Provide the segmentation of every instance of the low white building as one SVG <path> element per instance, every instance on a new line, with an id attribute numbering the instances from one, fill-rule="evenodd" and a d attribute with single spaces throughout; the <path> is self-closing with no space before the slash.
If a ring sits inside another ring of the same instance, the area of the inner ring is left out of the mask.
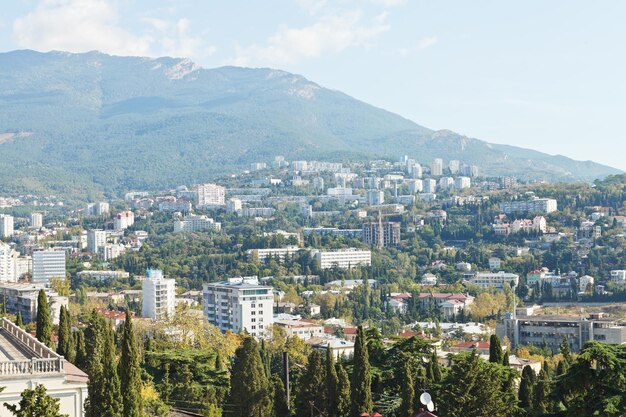
<path id="1" fill-rule="evenodd" d="M 302 340 L 307 340 L 313 338 L 319 338 L 324 336 L 324 328 L 322 325 L 312 321 L 297 319 L 274 318 L 274 324 L 277 326 L 285 330 L 286 334 L 290 337 L 296 336 Z"/>
<path id="2" fill-rule="evenodd" d="M 292 256 L 302 249 L 297 246 L 288 246 L 283 248 L 275 248 L 253 249 L 248 250 L 247 254 L 259 262 L 264 262 L 268 257 L 281 259 L 281 261 L 285 259 L 286 256 Z"/>
<path id="3" fill-rule="evenodd" d="M 205 231 L 214 230 L 218 231 L 221 230 L 221 223 L 217 222 L 205 215 L 186 215 L 182 220 L 178 220 L 174 222 L 174 232 L 180 233 L 181 232 L 188 232 Z"/>
<path id="4" fill-rule="evenodd" d="M 510 273 L 507 273 L 503 271 L 497 272 L 478 272 L 472 277 L 469 280 L 470 283 L 484 288 L 495 287 L 493 288 L 502 289 L 505 284 L 511 284 L 515 286 L 519 285 L 519 275 Z"/>
<path id="5" fill-rule="evenodd" d="M 361 250 L 354 248 L 350 248 L 335 251 L 321 250 L 314 251 L 313 254 L 319 264 L 321 269 L 329 269 L 335 267 L 344 269 L 348 268 L 352 268 L 360 266 L 371 266 L 371 250 Z"/>
<path id="6" fill-rule="evenodd" d="M 620 283 L 621 282 L 626 282 L 626 270 L 612 270 L 611 269 L 610 274 L 611 281 Z"/>

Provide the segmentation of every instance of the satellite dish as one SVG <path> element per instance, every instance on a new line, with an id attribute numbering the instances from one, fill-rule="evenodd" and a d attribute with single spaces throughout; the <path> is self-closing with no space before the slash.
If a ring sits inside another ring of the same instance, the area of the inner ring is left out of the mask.
<path id="1" fill-rule="evenodd" d="M 429 412 L 432 412 L 434 409 L 434 403 L 432 401 L 428 403 L 427 402 L 426 406 Z"/>
<path id="2" fill-rule="evenodd" d="M 423 392 L 420 397 L 420 401 L 423 405 L 427 405 L 432 402 L 432 399 L 430 394 L 426 392 Z"/>

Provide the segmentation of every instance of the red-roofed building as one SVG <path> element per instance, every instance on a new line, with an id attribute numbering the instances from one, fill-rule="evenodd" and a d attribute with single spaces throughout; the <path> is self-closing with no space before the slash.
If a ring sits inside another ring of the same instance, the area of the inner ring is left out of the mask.
<path id="1" fill-rule="evenodd" d="M 486 341 L 468 341 L 466 342 L 462 342 L 455 345 L 449 348 L 450 352 L 454 352 L 458 353 L 463 352 L 470 352 L 476 350 L 478 354 L 484 354 L 489 355 L 490 343 Z"/>

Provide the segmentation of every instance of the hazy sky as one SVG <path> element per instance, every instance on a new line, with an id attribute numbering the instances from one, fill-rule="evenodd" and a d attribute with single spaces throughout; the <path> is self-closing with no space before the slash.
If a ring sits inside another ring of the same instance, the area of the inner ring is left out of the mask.
<path id="1" fill-rule="evenodd" d="M 119 55 L 186 56 L 207 68 L 224 65 L 269 66 L 298 73 L 326 87 L 341 90 L 357 98 L 399 114 L 433 129 L 445 128 L 488 141 L 516 145 L 583 160 L 590 159 L 626 170 L 626 136 L 623 125 L 626 119 L 626 1 L 556 1 L 334 0 L 2 0 L 0 18 L 0 51 L 19 49 L 82 51 L 96 50 Z"/>

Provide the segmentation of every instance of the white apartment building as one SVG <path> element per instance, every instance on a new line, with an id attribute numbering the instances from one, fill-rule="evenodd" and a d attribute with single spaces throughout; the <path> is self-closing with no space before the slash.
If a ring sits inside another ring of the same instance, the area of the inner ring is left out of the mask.
<path id="1" fill-rule="evenodd" d="M 422 192 L 423 190 L 423 181 L 419 179 L 414 179 L 416 180 L 411 180 L 408 185 L 409 187 L 409 193 L 412 194 L 417 194 Z"/>
<path id="2" fill-rule="evenodd" d="M 424 193 L 436 193 L 437 183 L 434 179 L 426 179 L 424 180 L 423 181 L 423 189 Z"/>
<path id="3" fill-rule="evenodd" d="M 91 203 L 87 205 L 86 214 L 91 215 L 99 216 L 107 214 L 110 212 L 110 206 L 108 202 L 99 202 L 95 203 Z"/>
<path id="4" fill-rule="evenodd" d="M 458 173 L 460 169 L 460 162 L 457 160 L 450 160 L 448 164 L 448 168 L 449 168 L 451 174 L 453 174 L 453 175 Z"/>
<path id="5" fill-rule="evenodd" d="M 519 275 L 511 273 L 507 273 L 503 271 L 497 272 L 478 272 L 472 277 L 468 280 L 472 284 L 477 285 L 483 288 L 494 287 L 492 288 L 502 289 L 504 286 L 504 284 L 508 284 L 516 286 L 519 284 Z"/>
<path id="6" fill-rule="evenodd" d="M 21 393 L 26 389 L 33 389 L 38 384 L 44 384 L 48 395 L 59 400 L 60 412 L 69 417 L 84 417 L 84 402 L 88 394 L 87 388 L 88 376 L 74 365 L 68 362 L 52 350 L 40 342 L 33 336 L 16 326 L 4 317 L 0 321 L 0 351 L 4 353 L 0 357 L 0 379 L 4 388 L 0 395 L 0 403 L 6 403 L 17 406 L 21 399 Z M 5 407 L 1 407 L 0 412 L 0 417 L 9 417 L 14 415 Z"/>
<path id="7" fill-rule="evenodd" d="M 125 211 L 115 215 L 114 220 L 114 229 L 119 231 L 124 230 L 129 227 L 133 225 L 135 220 L 134 217 L 134 213 L 131 211 Z"/>
<path id="8" fill-rule="evenodd" d="M 443 173 L 443 160 L 440 158 L 436 158 L 432 161 L 431 166 L 431 175 L 434 176 L 441 176 Z"/>
<path id="9" fill-rule="evenodd" d="M 13 249 L 9 245 L 4 243 L 0 241 L 0 282 L 12 282 L 16 281 L 14 253 Z"/>
<path id="10" fill-rule="evenodd" d="M 626 270 L 611 270 L 610 273 L 610 277 L 613 282 L 626 282 Z"/>
<path id="11" fill-rule="evenodd" d="M 40 213 L 30 213 L 29 216 L 29 223 L 31 228 L 34 228 L 39 229 L 43 227 L 43 215 Z"/>
<path id="12" fill-rule="evenodd" d="M 500 210 L 506 214 L 515 213 L 533 213 L 537 212 L 550 213 L 557 210 L 557 200 L 549 198 L 539 198 L 535 197 L 529 200 L 513 201 L 500 203 Z"/>
<path id="13" fill-rule="evenodd" d="M 297 246 L 288 246 L 283 248 L 275 248 L 253 249 L 248 250 L 247 253 L 254 259 L 255 257 L 258 262 L 263 262 L 269 257 L 275 258 L 279 258 L 281 261 L 285 259 L 286 256 L 292 256 L 302 249 Z"/>
<path id="14" fill-rule="evenodd" d="M 224 332 L 229 330 L 236 333 L 244 330 L 254 337 L 264 338 L 270 335 L 270 330 L 273 323 L 273 287 L 259 285 L 257 277 L 238 277 L 215 283 L 208 283 L 203 285 L 203 308 L 209 322 Z"/>
<path id="15" fill-rule="evenodd" d="M 105 230 L 92 229 L 87 232 L 87 249 L 89 252 L 98 253 L 99 248 L 107 244 L 107 234 Z"/>
<path id="16" fill-rule="evenodd" d="M 106 244 L 98 247 L 97 253 L 99 258 L 104 261 L 109 261 L 114 259 L 120 256 L 126 252 L 126 247 L 122 245 L 118 244 Z"/>
<path id="17" fill-rule="evenodd" d="M 148 269 L 146 277 L 142 282 L 142 316 L 150 318 L 154 320 L 164 320 L 172 317 L 175 313 L 175 280 L 172 278 L 165 278 L 161 270 L 156 270 Z"/>
<path id="18" fill-rule="evenodd" d="M 456 177 L 455 180 L 454 186 L 457 190 L 466 189 L 471 187 L 471 181 L 470 177 L 460 176 L 462 177 Z"/>
<path id="19" fill-rule="evenodd" d="M 454 179 L 450 177 L 443 177 L 439 179 L 439 188 L 442 190 L 447 190 L 451 189 L 454 185 Z"/>
<path id="20" fill-rule="evenodd" d="M 196 196 L 196 203 L 198 207 L 202 207 L 221 206 L 225 205 L 225 187 L 220 186 L 216 184 L 210 183 L 204 184 L 199 184 L 195 186 Z"/>
<path id="21" fill-rule="evenodd" d="M 6 214 L 0 214 L 0 238 L 6 238 L 12 236 L 14 232 L 14 220 L 13 216 Z"/>
<path id="22" fill-rule="evenodd" d="M 335 266 L 339 268 L 353 268 L 359 266 L 371 266 L 371 250 L 361 250 L 353 248 L 334 251 L 315 250 L 313 254 L 319 264 L 321 269 L 329 269 Z"/>
<path id="23" fill-rule="evenodd" d="M 313 338 L 320 338 L 324 337 L 324 327 L 320 324 L 310 321 L 298 319 L 280 318 L 274 318 L 274 324 L 284 329 L 288 337 L 292 337 L 296 336 L 303 341 Z"/>
<path id="24" fill-rule="evenodd" d="M 48 284 L 52 278 L 66 278 L 66 254 L 64 250 L 41 250 L 39 251 L 34 251 L 32 257 L 32 282 Z"/>
<path id="25" fill-rule="evenodd" d="M 230 214 L 236 213 L 241 210 L 242 210 L 242 201 L 238 198 L 230 198 L 226 203 L 226 209 L 227 213 L 232 213 Z"/>
<path id="26" fill-rule="evenodd" d="M 368 190 L 366 196 L 368 206 L 369 205 L 379 205 L 383 204 L 385 200 L 383 191 L 375 190 Z"/>
<path id="27" fill-rule="evenodd" d="M 202 231 L 215 230 L 217 231 L 221 230 L 221 222 L 215 222 L 214 219 L 210 218 L 205 215 L 186 215 L 182 220 L 174 221 L 174 232 L 191 232 Z"/>

